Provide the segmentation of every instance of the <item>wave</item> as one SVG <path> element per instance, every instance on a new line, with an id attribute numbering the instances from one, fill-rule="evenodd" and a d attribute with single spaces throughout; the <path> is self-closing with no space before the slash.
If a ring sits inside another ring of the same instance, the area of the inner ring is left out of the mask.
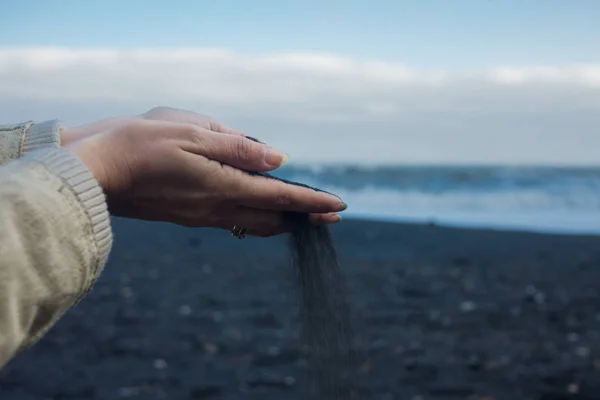
<path id="1" fill-rule="evenodd" d="M 549 197 L 542 193 L 531 193 L 515 192 L 477 194 L 469 193 L 457 193 L 435 194 L 415 192 L 399 192 L 375 189 L 356 191 L 348 191 L 332 188 L 328 189 L 341 196 L 350 205 L 345 215 L 357 218 L 390 221 L 432 223 L 449 226 L 489 228 L 559 233 L 585 233 L 596 234 L 600 233 L 600 206 L 598 198 L 575 198 L 570 201 Z"/>
<path id="2" fill-rule="evenodd" d="M 414 166 L 370 168 L 353 168 L 337 166 L 317 169 L 301 168 L 289 168 L 285 177 L 298 181 L 304 182 L 340 195 L 350 206 L 345 215 L 355 217 L 391 221 L 418 222 L 432 222 L 442 225 L 569 233 L 600 233 L 600 168 L 525 167 L 426 167 Z"/>

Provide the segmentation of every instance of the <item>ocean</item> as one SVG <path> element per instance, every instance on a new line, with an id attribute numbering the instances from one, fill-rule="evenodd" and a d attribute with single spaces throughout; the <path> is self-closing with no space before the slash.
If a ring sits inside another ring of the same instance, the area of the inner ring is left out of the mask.
<path id="1" fill-rule="evenodd" d="M 349 207 L 343 216 L 384 221 L 433 223 L 444 226 L 472 227 L 554 233 L 583 234 L 600 234 L 600 167 L 433 166 L 390 166 L 374 167 L 352 166 L 327 166 L 309 167 L 295 165 L 282 167 L 275 175 L 315 186 L 341 196 Z"/>

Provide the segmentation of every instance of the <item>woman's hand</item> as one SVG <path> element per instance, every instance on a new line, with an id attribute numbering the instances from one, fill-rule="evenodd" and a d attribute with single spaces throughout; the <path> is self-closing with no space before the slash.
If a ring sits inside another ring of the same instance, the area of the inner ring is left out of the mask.
<path id="1" fill-rule="evenodd" d="M 248 137 L 243 133 L 222 124 L 210 117 L 189 111 L 167 107 L 156 107 L 144 113 L 131 117 L 120 117 L 107 119 L 89 124 L 67 129 L 63 131 L 61 135 L 62 147 L 67 147 L 71 144 L 94 134 L 100 131 L 106 130 L 124 122 L 134 120 L 150 120 L 172 122 L 190 124 L 214 132 Z M 252 140 L 256 141 L 256 139 L 249 137 Z"/>
<path id="2" fill-rule="evenodd" d="M 291 229 L 283 217 L 282 211 L 310 212 L 312 221 L 317 224 L 338 222 L 340 218 L 336 213 L 347 207 L 338 197 L 258 176 L 251 176 L 239 169 L 262 172 L 276 169 L 288 159 L 286 155 L 261 143 L 249 140 L 241 134 L 207 119 L 208 125 L 191 121 L 171 121 L 155 119 L 150 116 L 109 120 L 90 125 L 79 131 L 65 131 L 64 135 L 69 138 L 65 147 L 74 153 L 88 166 L 107 194 L 110 209 L 113 214 L 133 218 L 171 222 L 186 226 L 203 227 L 216 227 L 230 230 L 235 226 L 247 228 L 250 235 L 268 236 L 285 232 Z"/>

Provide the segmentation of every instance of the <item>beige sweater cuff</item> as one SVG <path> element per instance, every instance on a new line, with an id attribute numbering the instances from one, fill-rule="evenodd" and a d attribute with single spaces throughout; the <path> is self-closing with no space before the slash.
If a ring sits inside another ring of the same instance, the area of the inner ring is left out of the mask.
<path id="1" fill-rule="evenodd" d="M 45 148 L 32 151 L 21 159 L 24 161 L 41 163 L 52 173 L 64 181 L 80 202 L 90 220 L 92 234 L 97 248 L 98 260 L 92 271 L 93 282 L 101 271 L 108 257 L 112 244 L 112 234 L 105 196 L 100 186 L 86 166 L 72 153 L 64 149 Z M 41 144 L 48 137 L 47 133 L 55 128 L 46 124 L 33 133 L 36 134 L 29 143 L 33 146 Z"/>
<path id="2" fill-rule="evenodd" d="M 7 125 L 0 125 L 0 166 L 10 160 L 19 158 L 31 151 L 41 148 L 49 147 L 52 148 L 60 148 L 61 144 L 61 124 L 55 120 L 39 123 L 35 123 L 31 121 L 17 124 Z"/>
<path id="3" fill-rule="evenodd" d="M 21 147 L 21 156 L 37 149 L 47 147 L 60 148 L 61 142 L 61 135 L 60 137 L 61 126 L 58 120 L 52 120 L 39 123 L 29 123 L 25 126 L 22 144 Z"/>

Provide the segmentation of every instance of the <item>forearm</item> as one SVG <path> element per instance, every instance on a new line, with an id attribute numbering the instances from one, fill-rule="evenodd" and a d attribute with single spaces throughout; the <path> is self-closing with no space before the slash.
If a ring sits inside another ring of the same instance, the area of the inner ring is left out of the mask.
<path id="1" fill-rule="evenodd" d="M 91 174 L 75 156 L 63 149 L 45 149 L 27 154 L 18 160 L 9 162 L 0 167 L 0 367 L 20 351 L 34 343 L 49 329 L 66 310 L 77 303 L 90 289 L 103 267 L 111 247 L 112 237 L 104 195 Z"/>
<path id="2" fill-rule="evenodd" d="M 13 159 L 19 158 L 31 151 L 44 147 L 48 147 L 59 148 L 61 144 L 61 128 L 58 121 L 47 121 L 40 123 L 28 122 L 11 125 L 0 125 L 0 165 L 1 165 Z"/>

